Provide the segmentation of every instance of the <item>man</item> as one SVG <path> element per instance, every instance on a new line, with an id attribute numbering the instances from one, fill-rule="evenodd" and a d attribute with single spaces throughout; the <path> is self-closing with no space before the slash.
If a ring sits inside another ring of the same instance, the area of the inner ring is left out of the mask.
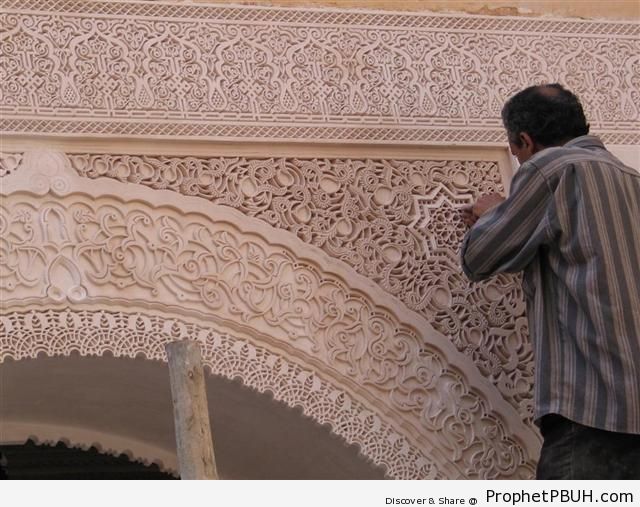
<path id="1" fill-rule="evenodd" d="M 523 284 L 535 357 L 535 418 L 544 440 L 537 471 L 538 479 L 640 479 L 640 174 L 611 155 L 597 137 L 591 136 L 580 102 L 571 92 L 556 84 L 529 87 L 512 97 L 503 107 L 502 116 L 511 151 L 520 163 L 507 200 L 495 194 L 482 197 L 464 212 L 465 223 L 472 226 L 464 240 L 461 253 L 463 270 L 472 281 L 479 281 L 501 272 L 524 272 Z"/>

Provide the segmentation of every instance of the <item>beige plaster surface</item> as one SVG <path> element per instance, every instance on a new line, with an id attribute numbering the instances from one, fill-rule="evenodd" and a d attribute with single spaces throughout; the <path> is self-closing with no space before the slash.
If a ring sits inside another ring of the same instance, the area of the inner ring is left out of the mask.
<path id="1" fill-rule="evenodd" d="M 376 9 L 398 11 L 407 11 L 462 12 L 487 15 L 523 15 L 573 17 L 592 19 L 602 18 L 607 19 L 627 20 L 640 19 L 640 2 L 633 0 L 602 1 L 598 0 L 446 0 L 273 0 L 219 0 L 215 2 L 208 0 L 192 0 L 199 3 L 207 3 L 295 7 L 327 7 L 349 9 Z"/>

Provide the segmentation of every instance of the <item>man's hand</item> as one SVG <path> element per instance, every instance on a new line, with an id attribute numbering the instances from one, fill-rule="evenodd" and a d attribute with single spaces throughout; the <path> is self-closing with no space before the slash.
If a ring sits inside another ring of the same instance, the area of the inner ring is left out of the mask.
<path id="1" fill-rule="evenodd" d="M 492 193 L 480 196 L 474 204 L 467 206 L 462 209 L 462 217 L 465 224 L 470 227 L 473 226 L 478 219 L 487 212 L 504 201 L 505 199 L 503 196 L 497 193 Z"/>

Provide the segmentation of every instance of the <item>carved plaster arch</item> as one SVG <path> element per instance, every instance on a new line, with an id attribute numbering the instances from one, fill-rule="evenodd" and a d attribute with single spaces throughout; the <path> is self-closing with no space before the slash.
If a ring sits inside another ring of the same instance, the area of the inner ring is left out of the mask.
<path id="1" fill-rule="evenodd" d="M 385 296 L 379 288 L 313 248 L 305 247 L 305 258 L 295 253 L 300 241 L 287 234 L 277 234 L 267 226 L 226 207 L 203 205 L 200 199 L 157 191 L 111 182 L 109 192 L 72 172 L 62 156 L 53 153 L 25 154 L 28 163 L 20 176 L 8 176 L 3 187 L 7 195 L 2 223 L 6 263 L 3 283 L 12 295 L 4 302 L 7 309 L 67 307 L 75 311 L 88 307 L 100 312 L 134 305 L 146 311 L 153 309 L 181 318 L 190 315 L 260 339 L 272 349 L 284 349 L 317 373 L 329 376 L 337 387 L 348 389 L 360 386 L 357 398 L 393 426 L 403 420 L 398 432 L 412 441 L 412 452 L 428 451 L 445 470 L 443 476 L 485 477 L 530 476 L 537 440 L 525 429 L 516 413 L 487 384 L 452 345 L 424 320 Z M 423 472 L 401 473 L 397 477 L 423 477 Z M 58 287 L 53 299 L 41 287 Z M 170 195 L 176 205 L 165 204 Z"/>
<path id="2" fill-rule="evenodd" d="M 334 381 L 322 378 L 322 374 L 292 360 L 286 355 L 252 343 L 247 338 L 237 338 L 227 333 L 218 333 L 214 329 L 156 315 L 150 316 L 138 313 L 95 311 L 48 310 L 14 313 L 0 317 L 2 328 L 2 347 L 0 359 L 12 358 L 18 360 L 44 355 L 51 357 L 78 353 L 82 356 L 101 356 L 107 353 L 115 357 L 144 357 L 150 360 L 167 361 L 163 344 L 176 339 L 198 340 L 202 347 L 204 364 L 210 373 L 231 379 L 240 379 L 243 384 L 262 393 L 269 390 L 275 399 L 291 407 L 300 406 L 305 414 L 320 424 L 328 424 L 332 431 L 350 444 L 359 444 L 362 455 L 378 465 L 386 465 L 388 476 L 400 479 L 429 479 L 444 478 L 459 471 L 422 452 L 396 428 L 378 415 L 379 407 L 369 407 L 352 394 L 336 385 Z M 102 435 L 91 438 L 83 429 L 40 428 L 36 430 L 9 424 L 2 427 L 4 436 L 16 440 L 34 435 L 47 441 L 63 438 L 86 445 L 94 441 L 117 452 L 127 452 L 146 463 L 155 462 L 170 470 L 175 471 L 175 458 L 162 451 L 134 442 L 121 442 L 116 436 Z M 87 341 L 87 336 L 100 337 Z"/>
<path id="3" fill-rule="evenodd" d="M 66 161 L 57 160 L 45 150 L 26 153 L 26 167 L 45 166 L 50 174 L 57 163 L 61 172 L 71 172 L 86 178 L 97 179 L 107 188 L 116 181 L 172 192 L 166 199 L 179 207 L 183 196 L 201 198 L 202 209 L 208 209 L 209 203 L 232 208 L 277 230 L 268 234 L 282 237 L 286 230 L 305 243 L 300 251 L 318 248 L 334 262 L 341 262 L 356 272 L 378 285 L 390 297 L 397 299 L 401 306 L 418 313 L 473 361 L 483 376 L 490 380 L 527 423 L 531 422 L 531 348 L 528 343 L 522 291 L 512 276 L 502 275 L 486 283 L 470 284 L 460 271 L 457 251 L 464 232 L 458 208 L 482 192 L 503 191 L 504 164 L 496 154 L 480 160 L 393 158 L 270 158 L 112 155 L 107 153 L 69 154 Z M 39 187 L 31 186 L 31 190 L 40 193 L 48 188 L 45 177 L 36 176 Z M 61 176 L 52 176 L 53 192 L 68 185 Z M 116 185 L 117 191 L 133 194 L 133 189 Z M 5 184 L 10 188 L 15 178 Z M 216 206 L 210 213 L 219 213 Z"/>
<path id="4" fill-rule="evenodd" d="M 359 444 L 362 455 L 377 465 L 384 465 L 390 477 L 398 479 L 427 479 L 473 477 L 491 478 L 504 477 L 525 478 L 532 473 L 532 463 L 509 460 L 511 470 L 484 469 L 479 462 L 485 459 L 495 460 L 492 455 L 484 458 L 480 449 L 473 449 L 474 460 L 470 461 L 450 447 L 445 450 L 437 439 L 426 445 L 395 422 L 384 415 L 378 407 L 339 385 L 321 371 L 277 351 L 256 344 L 246 337 L 238 337 L 175 318 L 122 311 L 65 310 L 14 312 L 0 317 L 0 363 L 10 357 L 15 360 L 45 356 L 52 357 L 77 353 L 83 356 L 101 356 L 107 353 L 115 357 L 137 357 L 141 355 L 150 360 L 166 361 L 164 344 L 175 339 L 194 339 L 201 343 L 204 363 L 210 373 L 232 379 L 240 379 L 243 384 L 262 393 L 269 390 L 275 399 L 292 407 L 301 406 L 304 414 L 321 424 L 328 424 L 333 432 L 350 444 Z M 61 431 L 57 428 L 40 427 L 39 431 L 10 422 L 2 427 L 5 439 L 18 440 L 33 436 L 50 441 L 63 438 L 78 444 L 91 445 L 95 441 L 114 452 L 129 454 L 146 463 L 156 463 L 171 471 L 175 470 L 175 461 L 164 451 L 131 441 L 126 444 L 120 437 L 105 435 L 89 439 L 89 432 L 78 428 Z M 469 469 L 470 464 L 476 467 L 475 473 Z M 445 434 L 441 438 L 452 438 Z"/>
<path id="5" fill-rule="evenodd" d="M 514 276 L 501 275 L 486 283 L 471 284 L 461 272 L 458 259 L 458 248 L 465 231 L 458 209 L 481 193 L 505 190 L 499 160 L 450 160 L 378 158 L 202 157 L 110 155 L 112 154 L 69 154 L 70 164 L 79 175 L 93 179 L 105 178 L 200 198 L 214 204 L 231 207 L 276 229 L 288 231 L 309 245 L 319 248 L 333 259 L 341 261 L 427 320 L 462 352 L 471 357 L 479 370 L 522 415 L 525 421 L 531 422 L 531 348 L 528 343 L 522 291 Z"/>

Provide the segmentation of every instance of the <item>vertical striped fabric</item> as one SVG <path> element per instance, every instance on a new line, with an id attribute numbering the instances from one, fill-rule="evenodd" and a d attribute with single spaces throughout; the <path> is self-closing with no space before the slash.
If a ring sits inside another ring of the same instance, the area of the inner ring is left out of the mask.
<path id="1" fill-rule="evenodd" d="M 535 419 L 552 412 L 587 426 L 613 431 L 640 434 L 640 173 L 626 166 L 608 152 L 596 136 L 581 136 L 560 147 L 543 149 L 522 165 L 514 176 L 510 194 L 506 201 L 481 217 L 466 235 L 461 252 L 463 270 L 472 281 L 479 281 L 500 272 L 524 272 L 524 286 L 531 334 L 535 352 Z"/>

